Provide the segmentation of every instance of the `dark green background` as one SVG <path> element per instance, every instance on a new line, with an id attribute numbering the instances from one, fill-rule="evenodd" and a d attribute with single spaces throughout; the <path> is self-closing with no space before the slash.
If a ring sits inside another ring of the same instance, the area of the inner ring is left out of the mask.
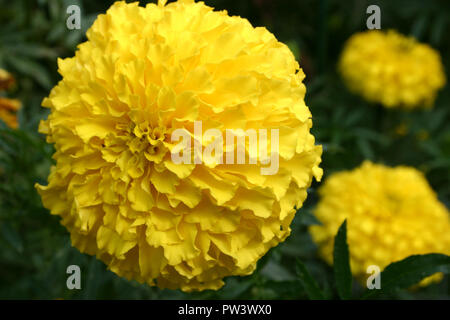
<path id="1" fill-rule="evenodd" d="M 332 269 L 317 258 L 315 246 L 306 231 L 308 225 L 316 222 L 311 213 L 317 200 L 317 182 L 311 187 L 307 201 L 294 220 L 291 235 L 286 242 L 273 249 L 259 262 L 257 271 L 249 277 L 229 277 L 223 290 L 189 294 L 153 288 L 119 278 L 93 257 L 81 254 L 70 246 L 69 235 L 59 223 L 58 217 L 51 216 L 43 207 L 33 186 L 35 182 L 45 183 L 51 163 L 52 146 L 45 143 L 43 136 L 37 133 L 38 120 L 46 117 L 48 111 L 40 107 L 40 103 L 60 78 L 57 73 L 56 58 L 73 56 L 76 45 L 86 40 L 84 34 L 97 15 L 106 11 L 113 1 L 0 0 L 0 67 L 11 71 L 17 79 L 17 88 L 6 95 L 22 100 L 23 106 L 19 114 L 20 130 L 11 130 L 0 121 L 0 298 L 87 299 L 105 298 L 122 299 L 200 298 L 229 299 L 241 298 L 258 299 L 303 299 L 307 297 L 295 271 L 295 259 L 300 258 L 325 292 L 327 298 L 337 298 Z M 417 167 L 424 172 L 440 200 L 450 207 L 450 90 L 448 84 L 440 93 L 432 111 L 404 112 L 384 109 L 370 104 L 348 92 L 336 72 L 336 63 L 344 42 L 353 32 L 366 30 L 366 9 L 369 4 L 378 4 L 381 8 L 383 30 L 393 28 L 405 34 L 410 34 L 440 51 L 448 74 L 450 63 L 450 2 L 410 0 L 390 1 L 294 0 L 242 0 L 236 1 L 210 0 L 206 4 L 249 19 L 254 26 L 265 26 L 292 49 L 306 74 L 307 95 L 306 101 L 313 114 L 313 133 L 324 149 L 323 162 L 325 177 L 338 170 L 355 168 L 366 158 L 390 165 L 404 164 Z M 450 282 L 447 275 L 442 282 L 418 291 L 400 290 L 386 297 L 404 299 L 450 299 Z M 71 4 L 79 4 L 82 10 L 82 30 L 69 31 L 66 27 L 66 7 Z M 66 267 L 72 264 L 80 265 L 82 272 L 82 289 L 69 291 L 66 287 Z M 405 136 L 396 135 L 395 128 L 403 123 L 409 128 Z M 356 296 L 363 290 L 356 282 L 353 289 Z M 419 139 L 425 131 L 429 136 L 427 140 Z"/>

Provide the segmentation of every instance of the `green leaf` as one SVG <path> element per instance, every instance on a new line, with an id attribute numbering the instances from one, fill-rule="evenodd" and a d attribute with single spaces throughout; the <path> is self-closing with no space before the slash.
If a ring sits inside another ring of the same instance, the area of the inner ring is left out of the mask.
<path id="1" fill-rule="evenodd" d="M 431 34 L 431 42 L 433 46 L 438 46 L 442 38 L 442 37 L 445 33 L 446 28 L 448 24 L 448 21 L 446 13 L 441 13 L 434 21 Z"/>
<path id="2" fill-rule="evenodd" d="M 356 141 L 358 147 L 361 153 L 366 159 L 373 160 L 375 159 L 375 155 L 369 142 L 365 139 L 360 137 Z"/>
<path id="3" fill-rule="evenodd" d="M 325 297 L 315 280 L 312 278 L 305 266 L 298 258 L 296 267 L 297 275 L 300 281 L 304 288 L 306 293 L 311 300 L 325 300 Z"/>
<path id="4" fill-rule="evenodd" d="M 422 15 L 420 15 L 413 24 L 412 26 L 411 35 L 415 37 L 417 40 L 421 40 L 423 37 L 423 35 L 427 27 L 428 21 L 428 15 L 426 14 Z"/>
<path id="5" fill-rule="evenodd" d="M 336 236 L 334 240 L 334 274 L 338 293 L 341 299 L 350 299 L 352 291 L 352 277 L 349 260 L 349 251 L 346 238 L 347 236 L 347 221 L 345 220 L 340 227 Z"/>
<path id="6" fill-rule="evenodd" d="M 386 267 L 380 275 L 381 285 L 381 289 L 366 290 L 362 297 L 364 299 L 374 297 L 383 293 L 388 293 L 394 290 L 408 288 L 418 283 L 423 279 L 438 272 L 449 273 L 450 271 L 450 256 L 439 254 L 427 254 L 425 255 L 414 255 L 397 262 L 392 263 Z"/>
<path id="7" fill-rule="evenodd" d="M 272 259 L 268 261 L 268 262 L 261 271 L 261 274 L 271 280 L 278 281 L 287 281 L 295 279 L 295 276 L 285 267 L 278 263 Z"/>
<path id="8" fill-rule="evenodd" d="M 52 87 L 52 81 L 50 77 L 47 69 L 38 63 L 24 57 L 23 56 L 19 58 L 13 55 L 9 55 L 7 58 L 9 63 L 18 71 L 24 74 L 29 76 L 39 83 L 43 88 L 48 89 Z"/>
<path id="9" fill-rule="evenodd" d="M 302 225 L 310 226 L 311 225 L 321 225 L 321 223 L 314 214 L 310 210 L 305 209 L 301 210 L 297 210 L 299 218 L 297 218 Z"/>
<path id="10" fill-rule="evenodd" d="M 223 299 L 237 299 L 250 288 L 254 285 L 254 278 L 249 277 L 239 281 L 239 280 L 236 279 L 231 277 L 227 279 L 226 280 L 226 284 L 220 292 L 220 298 Z"/>

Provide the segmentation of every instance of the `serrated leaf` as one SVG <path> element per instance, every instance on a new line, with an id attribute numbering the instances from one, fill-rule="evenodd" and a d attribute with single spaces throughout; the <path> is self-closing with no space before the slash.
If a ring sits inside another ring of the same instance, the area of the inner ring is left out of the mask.
<path id="1" fill-rule="evenodd" d="M 305 290 L 306 293 L 311 300 L 325 300 L 325 297 L 323 293 L 316 282 L 311 276 L 303 263 L 298 259 L 297 260 L 296 269 L 298 277 Z"/>
<path id="2" fill-rule="evenodd" d="M 449 273 L 450 271 L 450 256 L 439 254 L 427 254 L 425 255 L 414 255 L 397 262 L 392 263 L 386 267 L 380 275 L 381 283 L 381 289 L 375 290 L 367 290 L 362 297 L 364 299 L 374 297 L 383 293 L 388 293 L 396 289 L 401 289 L 408 288 L 418 283 L 423 279 L 438 272 Z"/>
<path id="3" fill-rule="evenodd" d="M 350 299 L 352 295 L 352 276 L 350 267 L 349 256 L 349 251 L 347 243 L 347 221 L 345 220 L 340 227 L 334 240 L 334 255 L 333 253 L 334 261 L 334 274 L 338 293 L 341 299 Z"/>

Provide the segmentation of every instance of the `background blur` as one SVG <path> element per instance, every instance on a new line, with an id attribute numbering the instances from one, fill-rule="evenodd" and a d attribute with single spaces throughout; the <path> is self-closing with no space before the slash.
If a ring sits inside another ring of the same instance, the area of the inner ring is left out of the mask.
<path id="1" fill-rule="evenodd" d="M 68 232 L 59 224 L 59 218 L 51 215 L 43 207 L 34 187 L 35 182 L 46 183 L 53 150 L 37 132 L 38 121 L 46 117 L 48 111 L 40 107 L 41 101 L 59 80 L 56 62 L 57 57 L 73 56 L 77 44 L 86 40 L 85 33 L 98 14 L 106 11 L 113 1 L 37 0 L 0 1 L 0 67 L 12 73 L 17 81 L 16 88 L 5 95 L 21 100 L 23 106 L 19 113 L 19 130 L 12 130 L 0 121 L 0 298 L 51 299 L 61 298 L 66 299 L 188 299 L 192 298 L 215 299 L 305 299 L 306 295 L 295 274 L 295 259 L 300 258 L 330 298 L 336 298 L 332 269 L 317 258 L 315 246 L 306 231 L 306 226 L 316 222 L 311 212 L 317 200 L 315 183 L 311 188 L 309 197 L 293 222 L 292 233 L 286 242 L 273 249 L 259 262 L 257 271 L 252 276 L 228 278 L 226 286 L 217 292 L 207 291 L 200 293 L 186 294 L 179 291 L 161 290 L 119 278 L 93 257 L 81 254 L 71 246 Z M 367 6 L 374 3 L 381 7 L 381 29 L 395 29 L 404 34 L 409 34 L 439 50 L 449 79 L 450 55 L 450 1 L 399 0 L 395 1 L 329 0 L 205 0 L 206 4 L 246 18 L 255 26 L 265 26 L 281 41 L 289 45 L 306 74 L 307 97 L 306 101 L 313 115 L 313 134 L 324 149 L 322 168 L 325 173 L 324 179 L 333 172 L 356 167 L 365 159 L 392 165 L 404 164 L 416 167 L 424 172 L 440 200 L 449 208 L 450 204 L 450 88 L 448 84 L 439 94 L 433 110 L 408 112 L 375 108 L 361 98 L 348 93 L 336 71 L 336 63 L 345 40 L 355 32 L 366 30 Z M 417 291 L 400 291 L 391 297 L 405 299 L 450 299 L 450 282 L 447 275 L 442 282 Z M 66 286 L 66 267 L 72 264 L 80 265 L 82 273 L 82 290 L 68 290 Z M 81 30 L 68 30 L 66 26 L 66 8 L 73 3 L 79 5 L 82 11 Z M 355 283 L 356 292 L 363 290 Z"/>

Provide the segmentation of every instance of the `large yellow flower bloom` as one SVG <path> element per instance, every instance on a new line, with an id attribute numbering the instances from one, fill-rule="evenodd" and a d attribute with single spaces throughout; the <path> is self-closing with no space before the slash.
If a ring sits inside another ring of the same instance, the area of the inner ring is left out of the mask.
<path id="1" fill-rule="evenodd" d="M 59 71 L 63 78 L 42 104 L 52 110 L 47 120 L 41 123 L 40 130 L 55 147 L 56 166 L 52 167 L 47 186 L 37 186 L 45 206 L 54 214 L 62 216 L 62 224 L 70 231 L 72 244 L 81 251 L 94 255 L 106 263 L 111 270 L 121 276 L 161 287 L 180 288 L 185 291 L 221 288 L 224 277 L 230 275 L 247 275 L 253 271 L 259 258 L 289 235 L 291 221 L 307 195 L 306 191 L 314 176 L 319 180 L 323 172 L 318 166 L 322 149 L 315 145 L 310 129 L 312 125 L 311 114 L 304 102 L 305 87 L 302 83 L 304 75 L 290 50 L 264 28 L 253 28 L 246 19 L 228 16 L 226 12 L 217 12 L 202 3 L 179 1 L 166 5 L 162 2 L 141 7 L 136 3 L 117 2 L 104 15 L 100 15 L 87 33 L 88 41 L 79 46 L 75 57 L 59 60 Z M 279 128 L 279 169 L 276 175 L 261 175 L 261 164 L 175 164 L 171 158 L 171 133 L 181 128 L 193 135 L 194 121 L 202 121 L 203 128 L 230 129 Z"/>
<path id="2" fill-rule="evenodd" d="M 322 224 L 310 227 L 310 231 L 314 241 L 318 244 L 320 255 L 331 265 L 334 239 L 340 225 L 347 218 L 347 239 L 349 247 L 352 272 L 356 277 L 363 281 L 367 278 L 367 267 L 371 265 L 377 265 L 382 269 L 392 262 L 398 261 L 415 254 L 438 253 L 450 254 L 450 222 L 448 209 L 438 199 L 421 172 L 411 167 L 400 166 L 393 168 L 365 161 L 360 167 L 353 170 L 336 173 L 329 177 L 319 190 L 321 198 L 315 211 L 315 215 Z"/>
<path id="3" fill-rule="evenodd" d="M 428 108 L 432 107 L 438 90 L 444 86 L 446 81 L 444 70 L 439 53 L 427 44 L 417 42 L 414 38 L 404 36 L 392 30 L 388 32 L 374 30 L 354 34 L 346 43 L 340 58 L 338 69 L 349 89 L 370 101 L 381 104 L 388 108 L 397 107 L 407 109 L 421 107 Z"/>

